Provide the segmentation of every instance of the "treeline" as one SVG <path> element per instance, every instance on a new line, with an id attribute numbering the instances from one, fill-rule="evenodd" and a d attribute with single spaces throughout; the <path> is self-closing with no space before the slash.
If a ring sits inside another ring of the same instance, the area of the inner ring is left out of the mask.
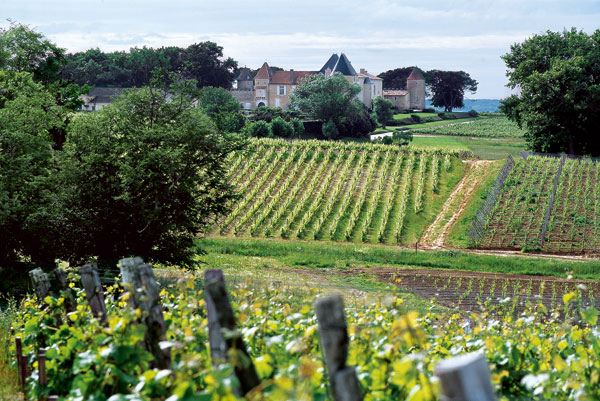
<path id="1" fill-rule="evenodd" d="M 105 87 L 141 87 L 149 84 L 153 72 L 157 69 L 167 72 L 178 73 L 186 78 L 196 80 L 199 87 L 211 86 L 215 87 L 230 88 L 237 66 L 237 62 L 231 58 L 224 58 L 222 47 L 213 42 L 207 41 L 190 45 L 186 48 L 174 47 L 149 48 L 145 47 L 139 48 L 135 47 L 127 51 L 104 52 L 99 49 L 91 49 L 86 51 L 65 55 L 65 62 L 61 71 L 61 78 L 82 85 Z"/>

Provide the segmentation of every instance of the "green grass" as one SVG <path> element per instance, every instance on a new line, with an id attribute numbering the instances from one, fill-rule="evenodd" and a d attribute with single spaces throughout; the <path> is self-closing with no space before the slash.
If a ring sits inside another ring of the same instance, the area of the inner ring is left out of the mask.
<path id="1" fill-rule="evenodd" d="M 0 400 L 13 401 L 19 399 L 18 380 L 16 370 L 11 364 L 10 355 L 8 350 L 11 342 L 11 326 L 16 317 L 16 304 L 11 300 L 10 302 L 0 302 L 0 390 Z"/>
<path id="2" fill-rule="evenodd" d="M 235 258 L 231 256 L 247 257 L 236 259 L 241 268 L 250 260 L 257 261 L 259 265 L 265 261 L 271 266 L 308 269 L 329 269 L 333 271 L 349 271 L 356 268 L 388 267 L 441 269 L 498 273 L 543 275 L 565 278 L 569 274 L 578 279 L 600 279 L 600 261 L 573 261 L 542 258 L 531 256 L 502 256 L 475 254 L 461 251 L 416 251 L 395 246 L 368 244 L 339 243 L 318 241 L 292 241 L 273 239 L 207 238 L 198 241 L 198 247 L 208 253 L 202 257 L 210 264 L 219 260 L 230 265 Z"/>
<path id="3" fill-rule="evenodd" d="M 483 179 L 475 190 L 465 207 L 464 211 L 457 221 L 452 227 L 447 238 L 447 242 L 454 247 L 465 248 L 469 246 L 469 240 L 467 236 L 467 232 L 470 227 L 473 220 L 478 211 L 485 200 L 489 191 L 497 177 L 504 163 L 500 160 L 492 163 L 487 170 Z"/>
<path id="4" fill-rule="evenodd" d="M 437 127 L 460 123 L 464 122 L 473 121 L 484 118 L 486 117 L 469 117 L 467 118 L 460 118 L 449 120 L 445 120 L 429 122 L 407 125 L 408 128 L 413 129 L 432 127 Z"/>
<path id="5" fill-rule="evenodd" d="M 509 155 L 514 156 L 519 156 L 519 152 L 526 150 L 525 140 L 521 138 L 489 138 L 469 137 L 447 136 L 423 136 L 413 135 L 412 145 L 420 147 L 441 147 L 451 149 L 467 149 L 472 151 L 480 158 L 486 160 L 496 160 L 505 159 Z"/>

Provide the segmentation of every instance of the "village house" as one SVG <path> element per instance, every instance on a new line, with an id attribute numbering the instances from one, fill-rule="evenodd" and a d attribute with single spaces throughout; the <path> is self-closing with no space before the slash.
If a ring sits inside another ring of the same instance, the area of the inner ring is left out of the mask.
<path id="1" fill-rule="evenodd" d="M 249 68 L 241 69 L 234 83 L 234 89 L 230 92 L 241 104 L 244 109 L 253 109 L 260 106 L 280 107 L 285 108 L 289 107 L 291 94 L 298 84 L 299 80 L 309 75 L 321 73 L 328 76 L 339 72 L 350 82 L 357 84 L 361 90 L 356 96 L 367 108 L 371 109 L 373 100 L 382 96 L 392 101 L 397 110 L 410 109 L 423 109 L 425 105 L 425 83 L 423 75 L 417 69 L 413 70 L 407 81 L 407 90 L 383 91 L 383 80 L 361 68 L 358 74 L 346 56 L 343 52 L 340 56 L 333 54 L 319 71 L 271 71 L 266 61 L 253 78 Z"/>
<path id="2" fill-rule="evenodd" d="M 110 104 L 113 99 L 122 93 L 123 88 L 94 87 L 90 89 L 88 95 L 81 95 L 80 98 L 83 102 L 81 110 L 86 111 L 94 111 L 103 109 L 106 106 Z"/>

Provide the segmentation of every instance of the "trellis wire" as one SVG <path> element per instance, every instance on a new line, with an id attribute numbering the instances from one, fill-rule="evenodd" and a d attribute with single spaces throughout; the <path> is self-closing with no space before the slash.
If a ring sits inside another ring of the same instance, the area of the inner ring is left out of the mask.
<path id="1" fill-rule="evenodd" d="M 467 233 L 471 241 L 471 243 L 475 245 L 479 244 L 486 231 L 487 222 L 491 216 L 507 177 L 515 164 L 514 159 L 509 155 L 505 164 L 500 172 L 481 207 L 477 213 Z"/>

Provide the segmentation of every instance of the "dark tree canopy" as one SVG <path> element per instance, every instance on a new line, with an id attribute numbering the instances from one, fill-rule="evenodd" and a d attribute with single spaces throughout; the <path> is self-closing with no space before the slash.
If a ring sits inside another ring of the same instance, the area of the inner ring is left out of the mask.
<path id="1" fill-rule="evenodd" d="M 510 118 L 526 130 L 526 139 L 531 151 L 578 154 L 600 156 L 600 75 L 600 29 L 589 35 L 574 28 L 561 32 L 548 31 L 542 35 L 535 35 L 521 43 L 513 44 L 509 53 L 502 57 L 508 69 L 509 87 L 520 90 L 520 94 L 512 96 L 503 101 L 501 109 Z"/>
<path id="2" fill-rule="evenodd" d="M 471 78 L 469 74 L 463 71 L 446 71 L 432 70 L 425 74 L 426 80 L 426 84 L 432 96 L 431 101 L 433 106 L 438 107 L 443 107 L 445 111 L 451 112 L 453 108 L 459 108 L 464 107 L 464 94 L 466 90 L 474 94 L 477 90 L 478 82 Z"/>
<path id="3" fill-rule="evenodd" d="M 383 89 L 399 89 L 406 90 L 407 80 L 408 76 L 410 75 L 413 69 L 418 67 L 410 66 L 412 67 L 406 67 L 398 68 L 384 72 L 379 74 L 378 77 L 383 79 Z"/>
<path id="4" fill-rule="evenodd" d="M 196 79 L 199 88 L 208 86 L 230 88 L 237 66 L 237 62 L 230 58 L 224 58 L 222 47 L 213 42 L 207 41 L 190 45 L 186 48 L 175 47 L 147 48 L 131 48 L 128 52 L 120 51 L 105 53 L 98 49 L 93 49 L 65 56 L 68 62 L 62 70 L 63 78 L 82 84 L 97 86 L 128 87 L 140 87 L 149 84 L 153 73 L 156 69 L 180 74 L 190 79 Z"/>

